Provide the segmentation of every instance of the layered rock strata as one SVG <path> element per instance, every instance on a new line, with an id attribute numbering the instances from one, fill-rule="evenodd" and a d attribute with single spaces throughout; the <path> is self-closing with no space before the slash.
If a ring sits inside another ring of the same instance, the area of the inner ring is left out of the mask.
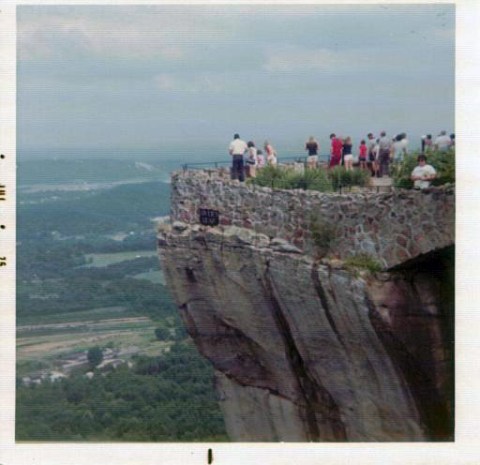
<path id="1" fill-rule="evenodd" d="M 436 251 L 421 264 L 409 263 L 410 267 L 374 274 L 368 272 L 347 270 L 340 261 L 318 260 L 284 238 L 260 233 L 249 228 L 226 225 L 214 228 L 177 222 L 160 227 L 158 239 L 162 267 L 187 329 L 201 353 L 213 363 L 216 373 L 216 388 L 230 439 L 237 441 L 405 441 L 448 440 L 453 438 L 452 406 L 453 400 L 453 290 L 441 284 L 447 281 L 453 283 L 453 264 L 447 253 Z M 428 265 L 434 261 L 436 269 L 433 275 Z"/>

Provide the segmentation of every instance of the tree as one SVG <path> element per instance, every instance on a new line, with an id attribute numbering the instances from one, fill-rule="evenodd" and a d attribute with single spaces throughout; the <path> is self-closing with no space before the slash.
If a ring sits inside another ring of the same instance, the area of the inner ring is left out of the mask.
<path id="1" fill-rule="evenodd" d="M 168 340 L 170 336 L 170 332 L 167 328 L 161 327 L 157 327 L 154 332 L 155 332 L 156 339 L 161 341 L 164 340 Z"/>
<path id="2" fill-rule="evenodd" d="M 87 358 L 89 363 L 91 367 L 91 368 L 95 368 L 98 365 L 103 361 L 103 352 L 101 348 L 97 346 L 92 348 L 88 349 Z"/>

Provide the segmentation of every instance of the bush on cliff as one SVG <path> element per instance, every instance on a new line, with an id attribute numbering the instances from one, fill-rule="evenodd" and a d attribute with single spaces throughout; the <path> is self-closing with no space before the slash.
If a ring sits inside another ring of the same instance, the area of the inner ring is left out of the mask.
<path id="1" fill-rule="evenodd" d="M 303 173 L 298 173 L 291 169 L 284 167 L 276 167 L 268 166 L 258 170 L 256 178 L 252 178 L 249 182 L 253 184 L 265 187 L 284 189 L 304 189 L 313 190 L 321 192 L 329 192 L 336 191 L 342 188 L 356 186 L 364 187 L 368 182 L 369 178 L 369 173 L 365 170 L 357 170 L 347 171 L 344 167 L 339 167 L 329 170 L 323 168 L 313 169 L 308 169 Z"/>
<path id="2" fill-rule="evenodd" d="M 327 192 L 332 191 L 332 185 L 324 170 L 308 170 L 304 173 L 298 173 L 291 169 L 279 167 L 268 166 L 258 170 L 256 178 L 252 178 L 249 182 L 256 185 L 273 188 L 282 189 L 306 189 L 315 190 L 323 192 Z"/>
<path id="3" fill-rule="evenodd" d="M 432 185 L 435 186 L 443 185 L 449 183 L 455 183 L 455 150 L 451 150 L 446 152 L 435 151 L 427 154 L 427 163 L 433 166 L 437 173 L 436 178 L 432 181 Z M 392 175 L 395 187 L 410 189 L 413 188 L 413 181 L 411 181 L 410 177 L 413 170 L 417 165 L 417 158 L 420 152 L 415 152 L 405 157 L 402 163 L 393 166 Z"/>
<path id="4" fill-rule="evenodd" d="M 382 270 L 382 265 L 374 257 L 369 254 L 365 253 L 359 253 L 347 257 L 345 261 L 345 265 L 348 269 L 352 269 L 359 268 L 368 270 L 373 273 L 373 272 L 377 272 Z"/>
<path id="5" fill-rule="evenodd" d="M 336 166 L 333 168 L 328 170 L 328 176 L 332 184 L 333 190 L 337 191 L 343 188 L 350 188 L 354 186 L 365 187 L 368 183 L 370 178 L 370 174 L 368 170 L 355 169 L 348 171 L 342 166 Z"/>
<path id="6" fill-rule="evenodd" d="M 335 241 L 337 237 L 337 229 L 336 225 L 319 218 L 316 216 L 311 216 L 310 230 L 314 244 L 315 244 L 317 253 L 319 257 L 323 257 L 327 255 L 333 246 Z"/>

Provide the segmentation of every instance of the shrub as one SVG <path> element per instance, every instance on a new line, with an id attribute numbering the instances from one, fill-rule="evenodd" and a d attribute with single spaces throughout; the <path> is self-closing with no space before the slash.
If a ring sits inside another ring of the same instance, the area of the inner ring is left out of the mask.
<path id="1" fill-rule="evenodd" d="M 154 331 L 155 336 L 157 340 L 162 341 L 170 339 L 170 332 L 167 328 L 163 327 L 157 327 Z"/>
<path id="2" fill-rule="evenodd" d="M 303 178 L 305 182 L 305 189 L 315 190 L 322 192 L 332 192 L 333 188 L 332 184 L 329 178 L 326 170 L 321 168 L 315 169 L 307 169 L 304 173 Z"/>
<path id="3" fill-rule="evenodd" d="M 358 186 L 363 187 L 367 186 L 370 181 L 371 175 L 369 170 L 359 169 L 352 169 L 354 170 L 348 172 L 351 179 L 351 185 L 354 186 Z"/>
<path id="4" fill-rule="evenodd" d="M 328 176 L 331 181 L 333 189 L 336 191 L 340 190 L 342 188 L 350 188 L 353 186 L 358 186 L 362 187 L 366 186 L 370 178 L 370 174 L 367 170 L 355 169 L 347 171 L 343 166 L 336 166 L 328 170 Z"/>
<path id="5" fill-rule="evenodd" d="M 361 268 L 369 270 L 371 272 L 377 272 L 382 270 L 382 265 L 373 257 L 369 254 L 365 253 L 359 253 L 348 257 L 344 262 L 347 268 Z"/>
<path id="6" fill-rule="evenodd" d="M 283 167 L 275 167 L 267 166 L 257 171 L 257 177 L 248 181 L 251 183 L 257 185 L 274 188 L 291 189 L 304 189 L 313 190 L 321 192 L 329 192 L 338 190 L 343 187 L 364 186 L 369 182 L 369 173 L 365 170 L 356 169 L 349 171 L 342 167 L 338 167 L 328 170 L 322 168 L 310 169 L 306 169 L 304 173 L 298 173 L 290 169 L 286 169 Z"/>
<path id="7" fill-rule="evenodd" d="M 89 364 L 91 368 L 95 368 L 98 365 L 103 361 L 103 352 L 101 348 L 97 346 L 96 347 L 90 348 L 87 353 L 87 357 Z"/>
<path id="8" fill-rule="evenodd" d="M 337 229 L 335 225 L 324 220 L 320 220 L 316 217 L 312 217 L 311 221 L 310 228 L 312 239 L 317 249 L 318 254 L 322 257 L 327 255 L 333 246 L 337 236 Z"/>
<path id="9" fill-rule="evenodd" d="M 433 166 L 437 173 L 436 178 L 432 181 L 432 185 L 437 186 L 449 183 L 455 183 L 455 151 L 453 150 L 444 152 L 436 151 L 427 154 L 427 163 Z M 394 165 L 392 175 L 395 187 L 410 189 L 413 187 L 413 181 L 411 181 L 410 177 L 413 170 L 417 165 L 417 158 L 420 152 L 415 152 L 406 156 L 401 164 Z"/>
<path id="10" fill-rule="evenodd" d="M 257 176 L 249 181 L 254 184 L 266 187 L 277 188 L 292 188 L 290 187 L 286 187 L 288 183 L 287 175 L 287 171 L 277 167 L 271 166 L 267 166 L 257 171 Z"/>

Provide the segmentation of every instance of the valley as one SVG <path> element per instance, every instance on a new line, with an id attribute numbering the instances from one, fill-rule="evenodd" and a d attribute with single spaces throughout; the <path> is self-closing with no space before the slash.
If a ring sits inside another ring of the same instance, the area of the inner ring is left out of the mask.
<path id="1" fill-rule="evenodd" d="M 213 370 L 198 354 L 187 336 L 164 282 L 156 250 L 155 220 L 169 211 L 169 184 L 164 182 L 165 173 L 151 168 L 151 164 L 103 161 L 97 166 L 107 170 L 105 183 L 100 182 L 103 173 L 77 161 L 49 161 L 43 165 L 36 162 L 20 164 L 17 211 L 17 424 L 17 440 L 186 440 L 201 440 L 208 436 L 225 441 L 223 420 L 216 402 L 212 384 Z M 129 401 L 148 386 L 159 385 L 154 399 L 142 398 L 151 408 Z M 71 415 L 75 418 L 80 408 L 92 420 L 86 428 L 83 420 L 73 420 L 67 426 L 63 417 Z M 101 351 L 100 359 L 94 364 L 90 358 L 91 351 Z M 67 182 L 67 175 L 76 169 L 77 180 Z M 50 395 L 55 395 L 59 402 L 45 402 Z M 198 411 L 202 414 L 185 417 L 185 412 Z M 87 190 L 76 189 L 90 179 Z M 127 402 L 124 409 L 118 410 L 118 402 Z M 82 391 L 81 400 L 71 391 Z M 158 409 L 169 414 L 154 415 Z M 159 371 L 158 366 L 171 368 Z"/>

